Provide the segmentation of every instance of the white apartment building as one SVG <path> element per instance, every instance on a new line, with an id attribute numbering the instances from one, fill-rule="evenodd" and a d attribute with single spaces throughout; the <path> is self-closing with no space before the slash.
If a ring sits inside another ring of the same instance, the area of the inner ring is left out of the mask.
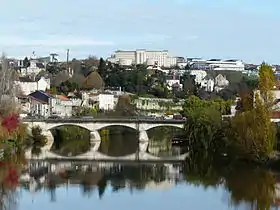
<path id="1" fill-rule="evenodd" d="M 190 58 L 189 60 L 188 58 L 188 63 L 191 67 L 192 69 L 197 70 L 219 70 L 240 71 L 244 71 L 245 69 L 245 65 L 243 61 L 234 59 L 225 60 L 219 59 L 212 59 L 206 60 L 199 58 Z"/>
<path id="2" fill-rule="evenodd" d="M 138 49 L 140 50 L 132 51 L 122 51 L 120 50 L 116 51 L 114 55 L 107 59 L 111 62 L 114 63 L 118 63 L 122 65 L 141 64 L 146 64 L 150 66 L 169 67 L 176 66 L 177 62 L 177 58 L 170 55 L 168 51 L 167 50 L 159 51 L 148 51 L 144 49 Z"/>
<path id="3" fill-rule="evenodd" d="M 240 71 L 244 71 L 245 69 L 245 64 L 240 60 L 230 59 L 230 60 L 212 59 L 208 60 L 205 62 L 210 65 L 209 66 L 213 67 L 213 70 L 223 70 Z"/>

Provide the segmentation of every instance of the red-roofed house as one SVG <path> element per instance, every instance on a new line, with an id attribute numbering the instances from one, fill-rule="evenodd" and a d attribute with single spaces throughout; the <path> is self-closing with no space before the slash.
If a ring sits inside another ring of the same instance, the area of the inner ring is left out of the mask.
<path id="1" fill-rule="evenodd" d="M 28 95 L 28 97 L 30 101 L 30 113 L 32 116 L 36 116 L 49 117 L 54 115 L 57 116 L 64 117 L 68 117 L 72 116 L 72 111 L 73 103 L 70 99 L 65 96 L 59 95 L 53 95 L 43 91 L 36 91 Z"/>

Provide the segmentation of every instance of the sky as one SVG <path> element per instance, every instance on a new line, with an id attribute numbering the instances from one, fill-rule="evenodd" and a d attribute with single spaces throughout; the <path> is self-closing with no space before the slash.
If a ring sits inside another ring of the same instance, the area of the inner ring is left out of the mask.
<path id="1" fill-rule="evenodd" d="M 17 205 L 17 210 L 49 210 L 51 209 L 58 210 L 62 209 L 73 210 L 81 209 L 86 210 L 90 210 L 94 209 L 101 210 L 154 210 L 158 209 L 163 210 L 177 209 L 214 210 L 231 210 L 238 209 L 230 205 L 230 201 L 228 193 L 221 188 L 217 189 L 191 186 L 186 184 L 174 187 L 170 189 L 163 190 L 155 189 L 148 189 L 144 191 L 136 191 L 132 192 L 128 189 L 123 189 L 118 192 L 115 192 L 111 189 L 107 188 L 102 199 L 99 199 L 97 190 L 94 191 L 91 197 L 83 196 L 83 193 L 79 187 L 71 187 L 67 188 L 63 187 L 56 189 L 56 201 L 51 203 L 50 192 L 45 190 L 32 194 L 25 191 L 20 194 L 20 199 Z M 238 205 L 239 209 L 246 209 Z"/>
<path id="2" fill-rule="evenodd" d="M 20 57 L 31 56 L 33 51 L 39 56 L 46 56 L 50 53 L 58 53 L 60 60 L 66 60 L 66 50 L 70 49 L 70 58 L 83 58 L 93 55 L 100 57 L 108 57 L 117 50 L 133 50 L 137 49 L 162 50 L 167 49 L 174 56 L 231 59 L 240 59 L 250 63 L 260 63 L 264 61 L 273 64 L 280 64 L 280 57 L 278 51 L 280 47 L 280 0 L 274 0 L 137 0 L 59 0 L 1 0 L 0 50 L 10 57 Z"/>

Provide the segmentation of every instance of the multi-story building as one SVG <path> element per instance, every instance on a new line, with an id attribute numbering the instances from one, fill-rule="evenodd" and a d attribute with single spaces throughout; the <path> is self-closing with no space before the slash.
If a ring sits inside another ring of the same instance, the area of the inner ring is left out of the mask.
<path id="1" fill-rule="evenodd" d="M 48 89 L 50 89 L 50 78 L 46 78 L 42 77 L 41 78 L 33 79 L 29 77 L 19 77 L 18 80 L 14 81 L 16 88 L 18 88 L 18 92 L 21 92 L 22 95 L 27 95 L 38 90 L 40 90 L 44 91 Z"/>
<path id="2" fill-rule="evenodd" d="M 218 59 L 213 59 L 205 60 L 198 58 L 189 58 L 188 61 L 188 63 L 191 69 L 200 70 L 220 70 L 239 71 L 244 71 L 245 69 L 245 64 L 242 62 L 244 61 L 233 59 L 226 60 Z"/>
<path id="3" fill-rule="evenodd" d="M 72 112 L 73 104 L 72 100 L 64 96 L 60 95 L 53 95 L 43 91 L 36 91 L 32 93 L 28 95 L 28 96 L 30 103 L 30 107 L 29 114 L 33 116 L 37 116 L 48 117 L 55 115 L 55 116 L 64 117 L 68 117 L 72 116 Z"/>
<path id="4" fill-rule="evenodd" d="M 176 66 L 177 62 L 177 57 L 175 57 L 171 56 L 167 50 L 159 51 L 148 51 L 144 49 L 139 49 L 135 51 L 123 51 L 119 50 L 115 52 L 116 53 L 107 60 L 113 63 L 118 63 L 122 65 L 142 64 L 146 64 L 150 66 L 171 67 Z"/>

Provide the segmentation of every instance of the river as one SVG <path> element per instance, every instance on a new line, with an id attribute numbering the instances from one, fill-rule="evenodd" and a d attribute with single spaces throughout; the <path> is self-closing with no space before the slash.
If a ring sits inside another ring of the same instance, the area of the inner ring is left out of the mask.
<path id="1" fill-rule="evenodd" d="M 277 205 L 280 205 L 280 176 L 275 171 L 246 165 L 223 165 L 223 159 L 216 161 L 202 155 L 198 155 L 184 161 L 168 162 L 164 161 L 158 162 L 147 161 L 143 162 L 135 161 L 91 161 L 73 160 L 69 161 L 47 160 L 31 160 L 24 162 L 25 168 L 20 175 L 20 182 L 14 187 L 9 187 L 0 184 L 0 210 L 39 210 L 59 209 L 75 210 L 79 209 L 88 210 L 92 209 L 139 210 L 154 210 L 159 209 L 163 210 L 178 209 L 211 210 L 255 210 L 277 209 Z M 137 146 L 136 134 L 132 132 L 117 132 L 112 135 L 103 135 L 99 151 L 110 156 L 122 156 L 136 152 Z M 170 143 L 172 138 L 179 134 L 175 131 L 154 131 L 148 133 L 150 140 L 148 152 L 154 155 L 162 157 L 180 155 L 182 151 Z M 64 144 L 60 144 L 60 149 L 55 152 L 63 151 Z M 2 172 L 0 167 L 0 182 Z M 17 164 L 22 161 L 17 160 Z"/>
<path id="2" fill-rule="evenodd" d="M 36 180 L 31 179 L 26 183 L 27 174 L 23 175 L 21 184 L 14 196 L 16 202 L 11 209 L 26 210 L 38 210 L 61 209 L 74 210 L 81 209 L 85 210 L 96 209 L 112 209 L 121 210 L 125 209 L 134 210 L 151 210 L 160 209 L 164 210 L 175 209 L 221 210 L 234 209 L 270 209 L 264 207 L 271 206 L 271 209 L 278 209 L 273 207 L 277 202 L 277 176 L 269 171 L 258 169 L 242 169 L 230 172 L 227 176 L 223 177 L 216 174 L 209 168 L 208 173 L 204 177 L 199 175 L 195 176 L 192 172 L 188 173 L 184 163 L 145 163 L 87 162 L 43 162 L 32 162 L 29 168 Z M 40 168 L 40 165 L 49 168 L 36 173 L 33 172 Z"/>

